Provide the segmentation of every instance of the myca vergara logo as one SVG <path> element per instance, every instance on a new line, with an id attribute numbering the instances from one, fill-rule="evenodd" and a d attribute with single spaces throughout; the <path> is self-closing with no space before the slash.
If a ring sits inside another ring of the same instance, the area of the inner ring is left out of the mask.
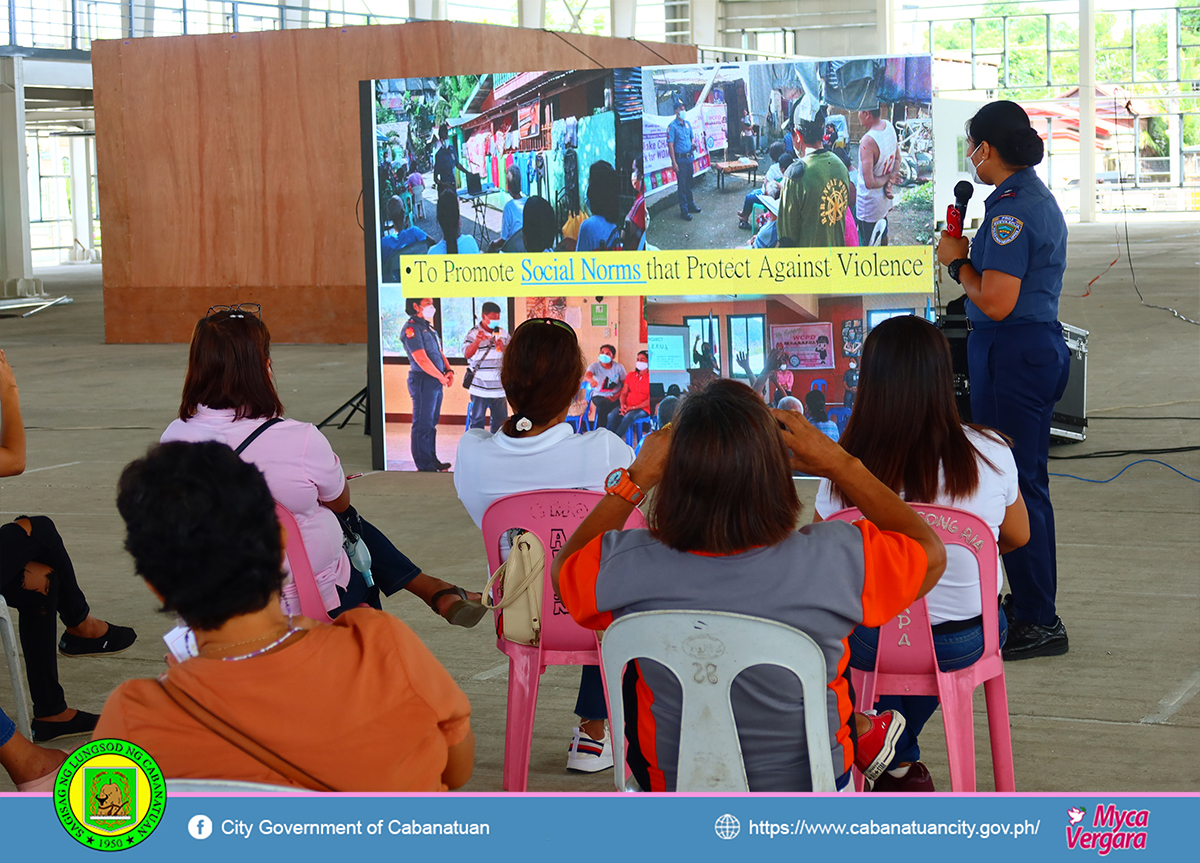
<path id="1" fill-rule="evenodd" d="M 165 781 L 159 767 L 145 750 L 126 741 L 110 739 L 89 742 L 74 752 L 60 768 L 53 791 L 54 806 L 60 822 L 70 835 L 85 846 L 99 850 L 116 851 L 137 845 L 152 833 L 162 819 L 166 801 Z"/>
<path id="2" fill-rule="evenodd" d="M 1086 809 L 1076 806 L 1068 810 L 1068 825 L 1066 829 L 1067 848 L 1071 849 L 1093 850 L 1103 857 L 1115 850 L 1140 849 L 1147 848 L 1149 810 L 1132 810 L 1122 811 L 1110 804 L 1097 806 L 1089 826 L 1086 819 Z"/>

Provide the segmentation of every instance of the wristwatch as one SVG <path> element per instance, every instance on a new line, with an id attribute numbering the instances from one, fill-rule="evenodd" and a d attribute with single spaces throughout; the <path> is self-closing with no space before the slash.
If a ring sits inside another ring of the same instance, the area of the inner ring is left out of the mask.
<path id="1" fill-rule="evenodd" d="M 970 258 L 961 258 L 953 261 L 947 265 L 947 272 L 951 279 L 960 284 L 959 272 L 962 266 L 966 264 L 971 264 Z"/>
<path id="2" fill-rule="evenodd" d="M 639 505 L 645 498 L 645 494 L 630 477 L 627 468 L 618 468 L 609 473 L 604 484 L 605 493 L 618 496 L 626 500 L 635 506 Z"/>

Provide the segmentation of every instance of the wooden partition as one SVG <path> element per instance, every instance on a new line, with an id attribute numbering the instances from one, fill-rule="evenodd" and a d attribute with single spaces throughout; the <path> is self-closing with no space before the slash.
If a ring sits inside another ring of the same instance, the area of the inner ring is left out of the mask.
<path id="1" fill-rule="evenodd" d="M 696 50 L 691 46 L 449 22 L 421 22 L 413 24 L 99 41 L 92 45 L 100 210 L 102 214 L 106 340 L 111 343 L 187 342 L 195 322 L 212 303 L 261 302 L 277 342 L 324 343 L 365 342 L 367 334 L 363 249 L 358 81 L 367 79 L 630 66 L 696 62 Z"/>

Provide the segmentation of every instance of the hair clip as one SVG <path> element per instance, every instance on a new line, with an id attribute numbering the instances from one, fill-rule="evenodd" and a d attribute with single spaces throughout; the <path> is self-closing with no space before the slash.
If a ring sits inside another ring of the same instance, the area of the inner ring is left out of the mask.
<path id="1" fill-rule="evenodd" d="M 518 431 L 522 432 L 526 432 L 531 430 L 533 426 L 532 421 L 527 417 L 522 416 L 516 420 L 515 426 Z"/>

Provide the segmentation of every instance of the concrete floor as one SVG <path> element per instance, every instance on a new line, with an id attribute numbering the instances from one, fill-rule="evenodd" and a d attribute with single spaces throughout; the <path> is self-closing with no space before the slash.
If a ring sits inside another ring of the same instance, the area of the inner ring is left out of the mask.
<path id="1" fill-rule="evenodd" d="M 1159 465 L 1141 463 L 1107 486 L 1056 478 L 1052 484 L 1059 530 L 1060 610 L 1071 635 L 1071 652 L 1064 657 L 1024 661 L 1007 667 L 1018 789 L 1025 791 L 1200 791 L 1200 541 L 1200 487 Z M 0 481 L 0 515 L 49 514 L 58 522 L 96 615 L 138 628 L 140 639 L 131 651 L 109 659 L 60 659 L 60 671 L 71 705 L 99 712 L 108 693 L 124 678 L 155 675 L 162 667 L 161 634 L 171 626 L 132 571 L 113 501 L 119 471 L 154 442 L 176 412 L 186 361 L 186 345 L 104 345 L 99 267 L 44 270 L 48 291 L 69 293 L 76 301 L 30 317 L 0 319 L 0 341 L 18 375 L 29 438 L 29 468 L 25 475 Z M 1088 376 L 1089 439 L 1055 449 L 1055 454 L 1200 445 L 1200 332 L 1168 313 L 1138 305 L 1126 259 L 1105 270 L 1116 255 L 1117 225 L 1072 226 L 1061 319 L 1091 331 Z M 485 560 L 479 536 L 454 494 L 451 475 L 376 472 L 352 483 L 355 505 L 429 572 L 475 590 L 485 583 Z M 470 632 L 447 626 L 406 594 L 386 604 L 413 627 L 464 688 L 472 703 L 478 746 L 476 770 L 467 790 L 500 790 L 507 673 L 487 620 Z M 1200 219 L 1180 217 L 1167 222 L 1134 221 L 1129 227 L 1139 285 L 1148 300 L 1200 319 Z M 317 422 L 360 387 L 367 355 L 364 345 L 279 346 L 274 350 L 274 369 L 290 417 Z M 529 788 L 540 791 L 610 790 L 611 773 L 580 777 L 563 771 L 579 672 L 553 668 L 543 678 Z M 370 471 L 370 443 L 358 423 L 327 434 L 349 472 Z M 1113 459 L 1055 462 L 1052 470 L 1095 479 L 1108 478 L 1139 455 Z M 948 790 L 943 738 L 936 716 L 923 736 L 925 758 L 940 788 Z M 976 699 L 980 788 L 991 788 L 982 694 Z M 1188 474 L 1200 477 L 1200 452 L 1158 456 Z M 13 706 L 7 675 L 0 675 L 0 705 Z M 815 483 L 800 485 L 809 512 Z M 1086 299 L 1081 297 L 1090 278 L 1103 273 Z M 1192 420 L 1116 419 L 1178 415 Z"/>

